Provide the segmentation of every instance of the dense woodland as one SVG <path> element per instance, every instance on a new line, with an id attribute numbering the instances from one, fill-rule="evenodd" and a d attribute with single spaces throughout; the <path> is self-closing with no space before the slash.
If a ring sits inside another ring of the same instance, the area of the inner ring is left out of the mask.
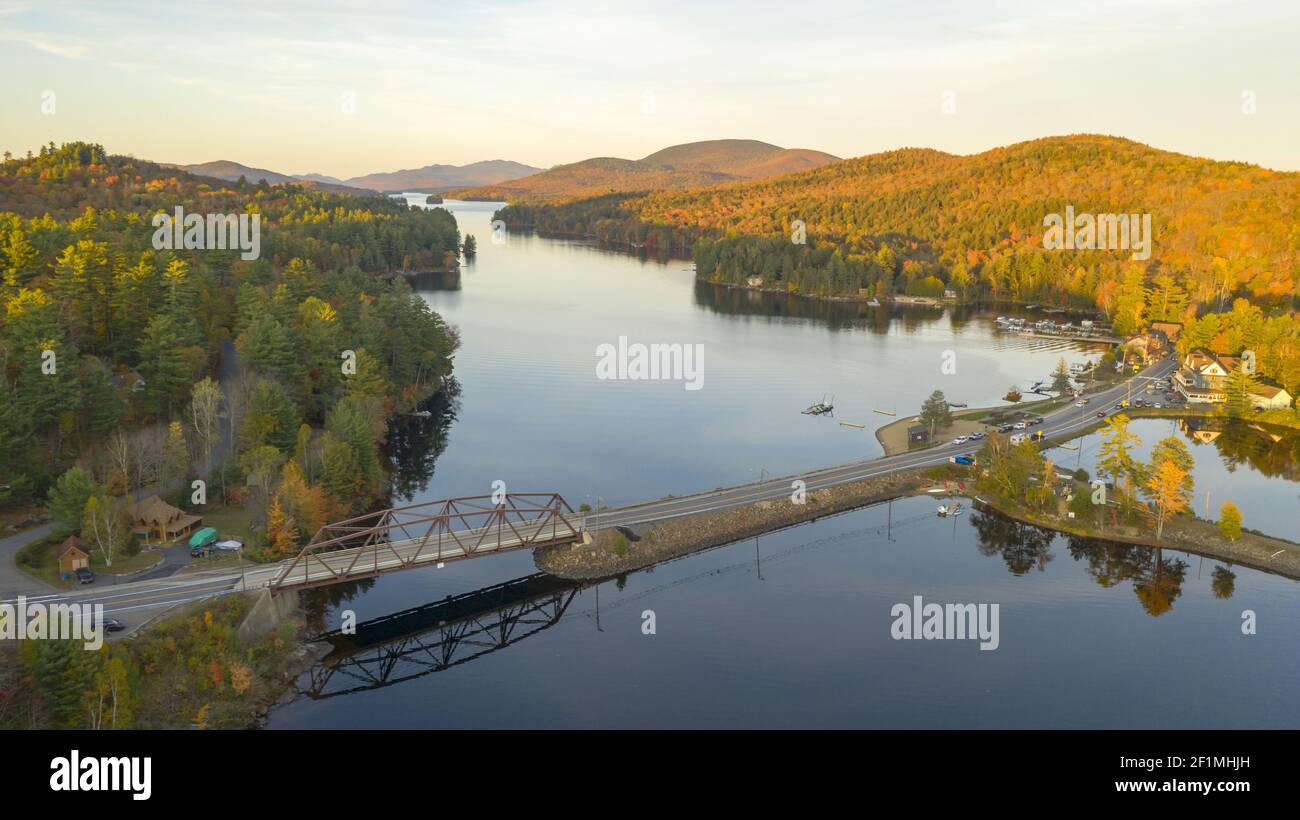
<path id="1" fill-rule="evenodd" d="M 388 416 L 443 388 L 458 343 L 454 332 L 393 272 L 455 265 L 459 235 L 450 213 L 416 209 L 394 199 L 327 194 L 303 187 L 221 182 L 124 156 L 108 156 L 98 144 L 73 143 L 23 158 L 4 157 L 0 178 L 0 503 L 51 497 L 51 510 L 65 510 L 62 529 L 77 530 L 78 503 L 96 495 L 112 501 L 132 492 L 161 491 L 176 504 L 186 502 L 190 479 L 202 478 L 233 500 L 252 491 L 280 524 L 281 547 L 309 537 L 323 518 L 364 507 L 384 492 L 383 440 Z M 244 261 L 237 250 L 154 250 L 151 217 L 180 205 L 189 213 L 259 213 L 261 220 L 261 258 Z M 348 350 L 354 352 L 355 372 L 344 370 Z"/>
<path id="2" fill-rule="evenodd" d="M 559 204 L 519 202 L 498 212 L 508 226 L 575 235 L 667 253 L 692 252 L 701 279 L 738 285 L 757 275 L 765 287 L 814 296 L 939 296 L 950 288 L 961 301 L 1005 300 L 1100 309 L 1121 333 L 1132 333 L 1154 320 L 1188 321 L 1230 308 L 1239 296 L 1271 319 L 1266 327 L 1252 320 L 1250 334 L 1277 346 L 1267 371 L 1295 392 L 1300 375 L 1279 361 L 1300 349 L 1300 220 L 1300 175 L 1179 155 L 1118 138 L 1085 135 L 1037 140 L 966 157 L 923 149 L 905 149 L 836 163 L 777 178 L 689 190 L 608 195 Z M 1135 262 L 1130 251 L 1045 250 L 1043 216 L 1064 213 L 1068 205 L 1078 213 L 1151 213 L 1155 237 L 1151 259 Z M 796 220 L 805 224 L 804 243 L 793 241 Z M 1227 338 L 1219 352 L 1239 352 Z"/>

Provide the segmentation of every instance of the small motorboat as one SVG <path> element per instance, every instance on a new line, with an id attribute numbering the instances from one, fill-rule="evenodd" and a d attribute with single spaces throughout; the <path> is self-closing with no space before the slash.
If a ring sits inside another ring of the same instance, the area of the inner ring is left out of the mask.
<path id="1" fill-rule="evenodd" d="M 964 511 L 963 507 L 959 502 L 947 505 L 940 505 L 937 509 L 937 514 L 941 517 L 954 516 L 961 515 Z"/>
<path id="2" fill-rule="evenodd" d="M 811 405 L 801 412 L 808 415 L 820 415 L 829 413 L 833 411 L 833 396 L 831 402 L 827 402 L 824 395 L 822 401 Z"/>

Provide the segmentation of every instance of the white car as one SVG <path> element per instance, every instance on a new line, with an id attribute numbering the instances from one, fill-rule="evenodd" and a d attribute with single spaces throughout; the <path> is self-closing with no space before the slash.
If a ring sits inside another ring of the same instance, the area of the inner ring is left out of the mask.
<path id="1" fill-rule="evenodd" d="M 1082 400 L 1075 403 L 1075 406 L 1081 408 L 1085 406 L 1087 401 L 1082 401 Z"/>
<path id="2" fill-rule="evenodd" d="M 1021 421 L 1017 422 L 1013 425 L 1013 429 L 1018 430 L 1026 430 L 1028 425 L 1025 421 Z"/>
<path id="3" fill-rule="evenodd" d="M 952 444 L 963 444 L 969 441 L 969 437 L 964 435 L 959 436 L 952 441 Z"/>

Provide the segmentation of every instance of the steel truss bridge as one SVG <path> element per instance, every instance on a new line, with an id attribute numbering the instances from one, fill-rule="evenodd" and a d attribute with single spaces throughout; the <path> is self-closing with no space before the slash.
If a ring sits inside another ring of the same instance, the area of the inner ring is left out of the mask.
<path id="1" fill-rule="evenodd" d="M 309 588 L 372 577 L 380 574 L 509 551 L 584 541 L 585 533 L 580 523 L 575 524 L 573 508 L 557 493 L 513 493 L 500 496 L 472 496 L 394 507 L 323 526 L 308 543 L 267 585 L 274 592 Z"/>

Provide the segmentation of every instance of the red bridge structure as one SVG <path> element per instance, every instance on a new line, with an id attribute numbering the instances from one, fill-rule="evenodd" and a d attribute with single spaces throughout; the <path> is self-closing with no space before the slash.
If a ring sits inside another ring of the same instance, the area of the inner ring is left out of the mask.
<path id="1" fill-rule="evenodd" d="M 500 496 L 474 496 L 427 502 L 388 509 L 325 525 L 268 585 L 272 592 L 323 586 L 419 567 L 515 550 L 581 542 L 587 537 L 569 505 L 558 493 L 513 493 Z"/>

